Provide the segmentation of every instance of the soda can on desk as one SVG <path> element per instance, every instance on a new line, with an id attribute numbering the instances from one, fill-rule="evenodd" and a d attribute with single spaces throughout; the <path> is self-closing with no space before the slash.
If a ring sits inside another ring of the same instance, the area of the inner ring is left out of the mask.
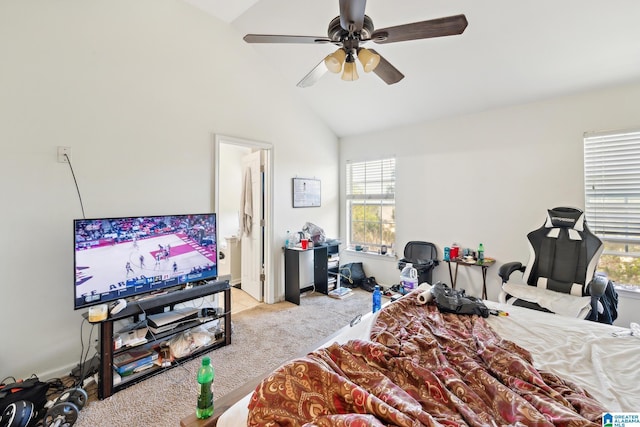
<path id="1" fill-rule="evenodd" d="M 445 247 L 444 250 L 444 261 L 450 261 L 450 249 L 449 247 Z"/>

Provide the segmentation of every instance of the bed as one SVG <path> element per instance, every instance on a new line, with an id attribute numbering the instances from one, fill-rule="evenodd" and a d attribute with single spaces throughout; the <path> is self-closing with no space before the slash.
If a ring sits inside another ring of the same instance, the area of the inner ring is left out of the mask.
<path id="1" fill-rule="evenodd" d="M 506 312 L 509 316 L 490 316 L 486 318 L 442 313 L 432 304 L 421 305 L 416 297 L 422 290 L 417 289 L 395 302 L 386 304 L 380 312 L 363 316 L 361 321 L 352 327 L 347 327 L 308 355 L 287 362 L 260 381 L 254 392 L 248 393 L 216 419 L 218 427 L 232 427 L 252 425 L 368 425 L 601 425 L 601 418 L 604 412 L 632 412 L 640 410 L 640 337 L 625 335 L 628 329 L 486 301 L 489 308 Z"/>

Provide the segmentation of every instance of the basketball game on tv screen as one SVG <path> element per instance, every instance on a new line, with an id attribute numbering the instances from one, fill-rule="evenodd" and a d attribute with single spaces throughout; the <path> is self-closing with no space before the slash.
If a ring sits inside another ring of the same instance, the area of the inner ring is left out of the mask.
<path id="1" fill-rule="evenodd" d="M 211 213 L 205 214 L 114 218 L 88 219 L 74 220 L 75 240 L 74 260 L 75 264 L 75 309 L 161 290 L 166 288 L 217 277 L 216 216 Z"/>

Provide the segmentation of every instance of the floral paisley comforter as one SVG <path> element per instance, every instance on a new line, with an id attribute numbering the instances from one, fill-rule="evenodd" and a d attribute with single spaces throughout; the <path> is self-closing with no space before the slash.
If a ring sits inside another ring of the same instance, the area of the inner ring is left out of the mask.
<path id="1" fill-rule="evenodd" d="M 420 305 L 409 295 L 389 305 L 380 312 L 371 333 L 371 341 L 353 340 L 343 345 L 334 344 L 283 365 L 262 381 L 253 394 L 249 406 L 248 425 L 253 426 L 444 426 L 494 426 L 515 425 L 538 426 L 599 426 L 604 408 L 582 388 L 555 375 L 536 370 L 528 351 L 498 336 L 482 317 L 440 313 L 434 305 Z"/>

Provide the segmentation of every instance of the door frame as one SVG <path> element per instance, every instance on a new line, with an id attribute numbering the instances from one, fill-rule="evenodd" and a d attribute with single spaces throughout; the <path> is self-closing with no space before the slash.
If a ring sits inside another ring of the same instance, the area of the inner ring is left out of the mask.
<path id="1" fill-rule="evenodd" d="M 264 273 L 265 277 L 263 293 L 264 295 L 264 302 L 271 304 L 275 302 L 275 295 L 273 259 L 273 255 L 270 249 L 273 238 L 273 180 L 272 176 L 273 166 L 273 145 L 270 143 L 235 137 L 222 134 L 214 134 L 214 174 L 213 172 L 214 211 L 218 213 L 219 207 L 219 185 L 222 179 L 219 175 L 220 165 L 220 145 L 225 144 L 241 146 L 256 149 L 262 150 L 264 154 L 264 164 L 265 168 L 264 173 L 264 230 L 263 248 L 264 258 Z"/>

